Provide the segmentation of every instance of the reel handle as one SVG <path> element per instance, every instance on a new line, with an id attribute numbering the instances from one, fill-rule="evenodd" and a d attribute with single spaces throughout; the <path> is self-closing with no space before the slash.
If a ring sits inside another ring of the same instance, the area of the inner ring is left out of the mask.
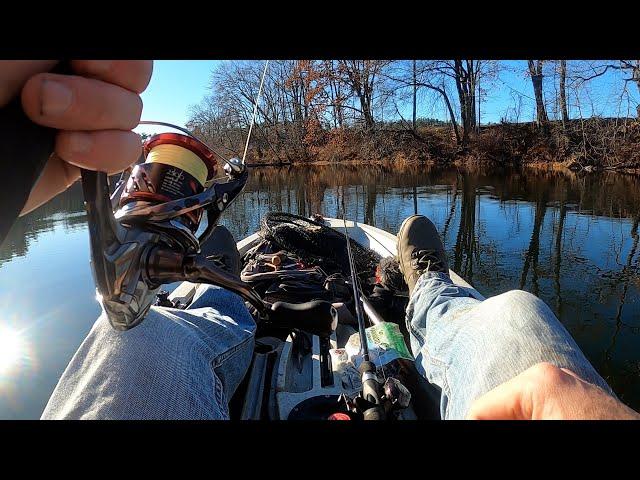
<path id="1" fill-rule="evenodd" d="M 180 281 L 189 281 L 193 283 L 205 283 L 220 286 L 236 293 L 255 307 L 263 318 L 265 323 L 277 328 L 298 329 L 322 337 L 329 337 L 336 328 L 338 317 L 337 311 L 330 302 L 319 300 L 298 304 L 293 304 L 284 302 L 266 303 L 249 284 L 219 267 L 202 255 L 185 255 L 165 248 L 154 247 L 146 257 L 146 275 L 154 283 L 159 284 Z"/>

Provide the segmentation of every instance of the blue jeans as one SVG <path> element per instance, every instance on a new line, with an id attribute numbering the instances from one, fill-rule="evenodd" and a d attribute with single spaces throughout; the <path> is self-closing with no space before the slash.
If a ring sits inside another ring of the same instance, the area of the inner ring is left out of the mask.
<path id="1" fill-rule="evenodd" d="M 127 332 L 118 332 L 112 329 L 104 315 L 99 318 L 64 372 L 41 418 L 89 419 L 228 419 L 228 401 L 248 369 L 252 356 L 255 325 L 241 299 L 237 295 L 216 287 L 201 285 L 191 306 L 186 311 L 153 307 L 142 324 Z M 411 346 L 418 370 L 432 383 L 441 389 L 441 417 L 447 419 L 464 418 L 474 399 L 537 363 L 545 361 L 571 369 L 583 378 L 609 391 L 609 387 L 589 363 L 571 337 L 544 302 L 527 292 L 513 291 L 482 301 L 473 298 L 472 290 L 455 286 L 446 275 L 427 272 L 419 280 L 408 307 L 406 320 L 411 336 Z"/>
<path id="2" fill-rule="evenodd" d="M 406 322 L 410 333 L 412 350 L 418 371 L 431 383 L 439 387 L 441 391 L 440 413 L 443 419 L 464 419 L 475 399 L 540 362 L 548 362 L 562 368 L 568 368 L 585 380 L 598 386 L 613 395 L 610 388 L 585 357 L 571 336 L 544 302 L 528 292 L 514 290 L 481 301 L 475 298 L 472 290 L 454 285 L 447 274 L 426 271 L 418 281 L 407 308 Z"/>
<path id="3" fill-rule="evenodd" d="M 200 286 L 189 308 L 181 310 L 153 306 L 143 322 L 131 330 L 119 332 L 112 328 L 104 314 L 100 316 L 72 359 L 58 383 L 42 415 L 42 419 L 229 419 L 228 402 L 244 376 L 251 362 L 254 345 L 255 322 L 239 296 L 216 286 Z"/>

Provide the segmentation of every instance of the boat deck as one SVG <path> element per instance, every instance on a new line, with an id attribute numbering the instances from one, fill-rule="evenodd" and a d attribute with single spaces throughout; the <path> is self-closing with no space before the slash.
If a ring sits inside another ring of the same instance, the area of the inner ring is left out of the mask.
<path id="1" fill-rule="evenodd" d="M 397 240 L 396 236 L 381 229 L 366 224 L 348 220 L 346 223 L 349 236 L 361 245 L 374 251 L 383 257 L 395 256 L 397 252 L 396 246 Z M 194 295 L 197 285 L 189 282 L 183 282 L 170 295 L 170 299 L 178 299 L 182 303 L 188 303 Z M 242 256 L 262 239 L 257 232 L 237 242 L 237 246 L 241 256 Z M 467 282 L 454 271 L 450 269 L 449 273 L 453 283 L 462 287 L 469 288 L 474 297 L 480 300 L 484 300 L 484 297 Z M 330 218 L 325 218 L 327 225 L 336 230 L 342 233 L 344 230 L 344 223 L 342 219 Z"/>

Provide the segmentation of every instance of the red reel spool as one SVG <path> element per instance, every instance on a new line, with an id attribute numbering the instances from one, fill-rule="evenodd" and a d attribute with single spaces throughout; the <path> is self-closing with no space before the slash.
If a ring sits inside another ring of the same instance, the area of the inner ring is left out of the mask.
<path id="1" fill-rule="evenodd" d="M 142 201 L 155 204 L 167 202 L 195 195 L 204 191 L 206 182 L 214 177 L 217 169 L 214 154 L 206 145 L 192 137 L 176 133 L 161 133 L 150 137 L 144 144 L 145 163 L 136 165 L 133 170 L 120 200 L 120 206 L 133 202 Z M 179 217 L 194 234 L 197 229 L 202 216 L 202 207 Z"/>

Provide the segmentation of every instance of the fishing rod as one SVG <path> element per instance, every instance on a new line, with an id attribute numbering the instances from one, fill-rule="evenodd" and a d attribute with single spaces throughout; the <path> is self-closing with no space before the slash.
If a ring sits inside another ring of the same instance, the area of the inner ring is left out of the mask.
<path id="1" fill-rule="evenodd" d="M 362 355 L 362 362 L 359 367 L 359 371 L 361 376 L 362 390 L 362 395 L 359 407 L 363 412 L 363 416 L 365 420 L 382 420 L 386 419 L 386 409 L 383 404 L 384 395 L 382 391 L 382 386 L 379 382 L 376 373 L 376 366 L 370 359 L 361 299 L 361 295 L 359 289 L 355 263 L 351 249 L 351 241 L 348 232 L 345 213 L 344 198 L 344 192 L 343 190 L 342 201 L 342 215 L 347 252 L 356 314 Z"/>

